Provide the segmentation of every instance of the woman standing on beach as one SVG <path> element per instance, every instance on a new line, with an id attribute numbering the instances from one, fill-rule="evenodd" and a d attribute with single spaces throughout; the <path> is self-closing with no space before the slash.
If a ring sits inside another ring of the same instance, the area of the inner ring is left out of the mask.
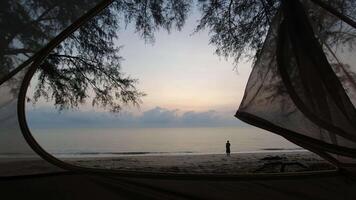
<path id="1" fill-rule="evenodd" d="M 227 156 L 230 156 L 230 151 L 231 153 L 230 148 L 231 144 L 229 143 L 229 139 L 226 144 L 226 152 Z"/>

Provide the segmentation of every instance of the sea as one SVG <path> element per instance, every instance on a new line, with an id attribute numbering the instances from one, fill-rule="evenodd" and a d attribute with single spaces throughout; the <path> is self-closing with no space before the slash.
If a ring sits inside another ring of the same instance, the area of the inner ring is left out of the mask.
<path id="1" fill-rule="evenodd" d="M 246 153 L 280 151 L 305 151 L 300 147 L 275 134 L 260 129 L 248 127 L 180 127 L 178 128 L 67 128 L 45 129 L 36 129 L 32 130 L 32 134 L 40 145 L 48 152 L 58 157 L 101 157 L 116 156 L 173 155 L 196 154 L 219 154 L 225 152 L 225 143 L 229 140 L 231 144 L 231 149 L 232 153 Z"/>

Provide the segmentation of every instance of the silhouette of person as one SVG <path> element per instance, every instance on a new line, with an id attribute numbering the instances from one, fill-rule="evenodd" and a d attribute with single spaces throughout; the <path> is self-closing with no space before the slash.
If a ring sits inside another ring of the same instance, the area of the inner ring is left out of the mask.
<path id="1" fill-rule="evenodd" d="M 230 149 L 231 143 L 230 145 L 229 139 L 226 144 L 226 152 L 227 156 L 230 156 L 230 151 L 231 153 Z"/>

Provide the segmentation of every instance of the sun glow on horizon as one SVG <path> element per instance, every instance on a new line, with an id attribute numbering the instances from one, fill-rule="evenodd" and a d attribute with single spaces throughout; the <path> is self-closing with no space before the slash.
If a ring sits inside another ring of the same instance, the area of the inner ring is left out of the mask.
<path id="1" fill-rule="evenodd" d="M 152 44 L 148 44 L 137 36 L 130 27 L 121 33 L 117 45 L 122 46 L 121 53 L 123 58 L 122 65 L 122 70 L 128 75 L 133 78 L 137 78 L 139 82 L 137 88 L 147 94 L 142 100 L 141 110 L 145 110 L 153 108 L 157 106 L 169 109 L 177 109 L 187 111 L 193 110 L 196 111 L 217 110 L 230 108 L 235 111 L 239 105 L 242 98 L 247 79 L 251 70 L 250 62 L 244 63 L 240 63 L 238 67 L 238 73 L 234 68 L 233 61 L 218 56 L 214 53 L 215 47 L 209 44 L 209 35 L 208 31 L 203 31 L 196 34 L 192 34 L 193 30 L 196 25 L 194 20 L 188 19 L 186 24 L 181 31 L 173 31 L 169 34 L 164 31 L 158 31 L 155 36 L 157 40 Z"/>

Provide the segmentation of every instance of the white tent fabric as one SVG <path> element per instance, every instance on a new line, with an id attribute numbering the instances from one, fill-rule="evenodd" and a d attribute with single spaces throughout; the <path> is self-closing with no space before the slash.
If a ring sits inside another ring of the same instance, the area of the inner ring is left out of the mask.
<path id="1" fill-rule="evenodd" d="M 331 200 L 335 199 L 346 200 L 354 200 L 356 196 L 355 191 L 356 186 L 355 182 L 351 179 L 332 174 L 292 177 L 286 177 L 252 178 L 242 177 L 234 179 L 208 179 L 191 178 L 187 179 L 167 178 L 121 178 L 113 175 L 107 176 L 70 174 L 58 174 L 53 176 L 25 178 L 19 179 L 9 179 L 5 182 L 0 180 L 0 188 L 2 188 L 2 197 L 8 199 L 21 199 L 25 198 L 44 199 L 116 199 L 170 199 L 174 200 L 195 199 L 217 200 L 224 199 L 237 199 L 260 200 L 266 199 L 283 200 Z"/>
<path id="2" fill-rule="evenodd" d="M 345 13 L 327 4 L 316 4 L 310 1 L 293 1 L 282 1 L 282 7 L 274 19 L 262 50 L 252 72 L 243 101 L 236 116 L 249 123 L 274 132 L 297 144 L 317 153 L 342 168 L 351 168 L 355 167 L 356 147 L 355 133 L 356 112 L 354 107 L 356 91 L 355 76 L 355 60 L 353 48 L 347 48 L 348 43 L 353 43 L 355 39 L 346 37 L 343 41 L 338 43 L 328 38 L 326 33 L 333 31 L 351 35 L 355 35 L 355 23 L 352 19 L 354 13 Z M 24 77 L 30 67 L 34 71 L 37 66 L 30 66 L 35 62 L 45 57 L 47 52 L 54 48 L 81 25 L 111 3 L 111 1 L 103 1 L 96 5 L 94 1 L 84 3 L 82 9 L 67 19 L 65 23 L 60 26 L 56 24 L 45 26 L 55 32 L 54 37 L 42 42 L 43 46 L 37 46 L 28 57 L 7 55 L 3 49 L 1 58 L 4 64 L 2 69 L 0 91 L 1 96 L 0 101 L 0 139 L 0 163 L 17 160 L 19 167 L 27 168 L 20 160 L 27 157 L 43 161 L 38 155 L 51 157 L 32 140 L 26 127 L 26 122 L 23 117 L 24 94 L 20 94 Z M 43 10 L 33 10 L 33 19 L 42 17 Z M 46 14 L 53 17 L 58 14 L 58 10 L 49 9 Z M 6 169 L 1 168 L 0 176 L 13 176 Z M 328 19 L 323 21 L 313 21 L 313 17 L 322 17 Z M 48 170 L 59 171 L 57 167 L 48 164 Z M 15 6 L 8 4 L 9 12 L 16 11 Z M 61 2 L 51 6 L 61 8 Z M 31 173 L 35 173 L 36 169 L 31 169 Z M 22 45 L 15 42 L 11 45 Z M 19 31 L 26 31 L 25 27 Z M 53 159 L 55 165 L 58 160 Z M 17 170 L 22 171 L 26 174 L 26 170 Z M 24 3 L 23 7 L 29 6 Z"/>
<path id="3" fill-rule="evenodd" d="M 347 34 L 354 35 L 356 31 L 355 23 L 349 18 L 351 22 L 346 22 L 329 12 L 341 13 L 335 9 L 327 10 L 310 1 L 283 1 L 282 8 L 273 21 L 262 51 L 249 78 L 244 97 L 236 116 L 240 119 L 254 125 L 271 131 L 281 135 L 291 141 L 318 154 L 341 168 L 354 168 L 356 161 L 356 123 L 355 97 L 356 91 L 354 86 L 356 69 L 355 50 L 348 47 L 354 43 L 356 38 L 342 35 Z M 330 38 L 330 33 L 335 34 Z"/>
<path id="4" fill-rule="evenodd" d="M 63 9 L 68 8 L 67 2 L 61 1 L 40 1 L 47 10 L 38 9 L 36 10 L 32 7 L 37 2 L 30 2 L 24 1 L 20 2 L 16 1 L 4 1 L 0 3 L 0 6 L 5 16 L 10 16 L 16 12 L 20 12 L 22 8 L 32 15 L 25 19 L 20 23 L 15 20 L 7 19 L 1 22 L 2 29 L 0 35 L 1 39 L 11 38 L 11 43 L 1 48 L 0 55 L 0 59 L 2 62 L 0 78 L 0 166 L 0 176 L 10 176 L 59 171 L 60 169 L 51 164 L 47 163 L 34 152 L 25 139 L 20 126 L 18 105 L 25 102 L 19 102 L 20 89 L 25 75 L 32 64 L 37 60 L 46 55 L 45 53 L 52 49 L 78 27 L 108 5 L 112 1 L 102 1 L 100 4 L 96 1 L 79 1 L 82 5 L 80 9 L 76 9 L 77 13 L 66 12 L 71 15 L 65 15 Z M 20 37 L 23 33 L 29 35 L 29 38 L 36 38 L 37 32 L 29 32 L 26 26 L 31 26 L 32 21 L 38 21 L 42 18 L 61 18 L 61 23 L 48 23 L 48 20 L 39 26 L 43 32 L 50 31 L 53 38 L 49 38 L 45 41 L 40 41 L 41 46 L 37 45 L 31 48 L 31 53 L 25 55 L 21 54 L 11 54 L 11 50 L 20 48 L 24 45 L 16 41 L 16 37 Z M 30 164 L 31 162 L 43 165 L 46 169 L 37 168 Z M 27 163 L 21 162 L 27 159 Z"/>
<path id="5" fill-rule="evenodd" d="M 55 30 L 57 37 L 43 41 L 43 46 L 39 46 L 29 59 L 22 57 L 1 57 L 3 63 L 8 63 L 1 68 L 0 85 L 0 178 L 1 197 L 8 199 L 31 198 L 64 199 L 81 199 L 85 198 L 118 199 L 252 199 L 339 199 L 351 200 L 356 198 L 356 180 L 334 173 L 316 174 L 308 176 L 292 175 L 254 178 L 250 176 L 228 177 L 161 174 L 125 173 L 91 170 L 67 165 L 50 157 L 30 138 L 23 116 L 24 95 L 21 89 L 25 75 L 36 67 L 31 65 L 43 56 L 83 23 L 112 2 L 105 0 L 96 5 L 99 1 L 88 0 L 83 3 L 83 10 L 71 18 L 70 23 Z M 323 38 L 323 34 L 336 28 L 347 29 L 349 34 L 354 35 L 356 29 L 351 18 L 342 18 L 356 13 L 344 13 L 338 16 L 341 11 L 336 8 L 327 10 L 324 4 L 315 4 L 309 1 L 282 0 L 283 9 L 277 14 L 272 23 L 262 51 L 254 67 L 248 83 L 243 101 L 236 116 L 249 123 L 276 133 L 299 145 L 317 153 L 342 168 L 353 171 L 356 162 L 355 93 L 354 85 L 356 68 L 355 51 L 345 46 L 351 40 L 345 40 L 343 48 L 335 47 L 333 41 Z M 312 11 L 321 10 L 330 17 L 333 26 L 326 26 L 314 23 Z M 63 170 L 55 165 L 79 172 L 90 172 L 90 175 L 63 172 L 55 173 Z M 51 172 L 51 175 L 19 176 Z M 121 178 L 132 175 L 145 178 Z M 0 4 L 1 9 L 13 6 Z M 43 162 L 40 166 L 32 165 L 37 162 Z M 33 16 L 41 16 L 36 12 Z M 46 165 L 42 164 L 49 161 Z"/>

